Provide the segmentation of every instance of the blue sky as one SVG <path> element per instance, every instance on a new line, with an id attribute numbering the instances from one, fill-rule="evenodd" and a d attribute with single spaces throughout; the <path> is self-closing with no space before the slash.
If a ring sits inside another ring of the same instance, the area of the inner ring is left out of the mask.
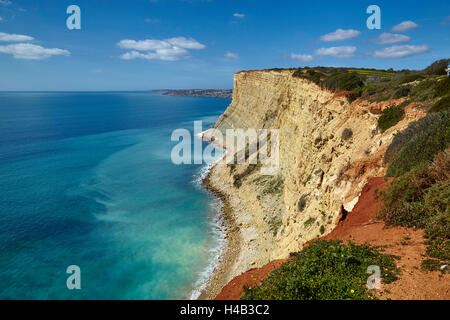
<path id="1" fill-rule="evenodd" d="M 450 2 L 446 0 L 411 1 L 388 1 L 370 0 L 338 1 L 200 0 L 18 0 L 0 0 L 0 90 L 142 90 L 162 88 L 232 88 L 233 72 L 242 70 L 324 65 L 373 68 L 422 69 L 435 60 L 450 57 Z M 69 30 L 66 26 L 67 6 L 77 4 L 81 10 L 81 30 Z M 377 4 L 381 10 L 381 30 L 369 30 L 366 25 L 368 5 Z"/>

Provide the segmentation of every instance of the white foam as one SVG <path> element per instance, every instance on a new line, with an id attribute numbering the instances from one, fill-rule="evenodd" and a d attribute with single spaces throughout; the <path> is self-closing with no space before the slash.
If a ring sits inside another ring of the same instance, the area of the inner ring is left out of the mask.
<path id="1" fill-rule="evenodd" d="M 194 285 L 194 288 L 189 297 L 190 300 L 194 300 L 198 299 L 202 292 L 208 284 L 214 272 L 220 264 L 221 258 L 225 252 L 227 241 L 225 237 L 226 235 L 225 222 L 222 214 L 222 210 L 223 204 L 218 198 L 211 204 L 214 213 L 210 221 L 212 233 L 213 233 L 217 242 L 217 246 L 216 246 L 209 251 L 212 257 L 210 262 L 208 266 L 199 275 L 198 279 Z"/>
<path id="2" fill-rule="evenodd" d="M 210 222 L 211 230 L 217 242 L 217 246 L 211 249 L 210 248 L 211 261 L 204 271 L 201 272 L 198 279 L 194 285 L 194 288 L 189 297 L 190 300 L 197 300 L 208 284 L 214 272 L 218 267 L 225 252 L 226 246 L 227 244 L 225 222 L 222 210 L 223 204 L 220 199 L 216 198 L 211 204 L 211 212 L 213 212 Z M 224 158 L 226 154 L 225 149 L 223 156 L 218 158 L 214 163 L 209 163 L 203 166 L 199 171 L 194 180 L 194 183 L 201 188 L 203 180 L 204 180 L 214 165 L 216 164 Z"/>

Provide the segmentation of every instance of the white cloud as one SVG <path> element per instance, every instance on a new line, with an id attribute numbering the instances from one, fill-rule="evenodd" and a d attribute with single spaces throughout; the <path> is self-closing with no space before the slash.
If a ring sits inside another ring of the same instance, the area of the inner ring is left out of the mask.
<path id="1" fill-rule="evenodd" d="M 4 46 L 0 46 L 0 52 L 13 55 L 15 59 L 40 60 L 48 58 L 54 55 L 60 55 L 69 56 L 70 52 L 66 50 L 55 48 L 45 48 L 41 46 L 27 43 L 21 43 L 17 44 L 11 44 Z"/>
<path id="2" fill-rule="evenodd" d="M 227 53 L 226 51 L 225 57 L 228 58 L 233 59 L 237 59 L 239 58 L 239 54 L 228 51 Z"/>
<path id="3" fill-rule="evenodd" d="M 361 32 L 356 30 L 350 29 L 346 30 L 342 29 L 337 29 L 336 31 L 322 36 L 320 38 L 321 41 L 329 42 L 334 41 L 341 41 L 346 40 L 357 37 L 361 34 Z"/>
<path id="4" fill-rule="evenodd" d="M 392 31 L 399 32 L 405 32 L 410 30 L 415 29 L 419 27 L 420 26 L 412 21 L 408 20 L 409 21 L 404 21 L 397 25 L 392 28 Z"/>
<path id="5" fill-rule="evenodd" d="M 130 60 L 140 58 L 142 59 L 153 60 L 157 59 L 167 61 L 176 61 L 185 58 L 189 57 L 189 54 L 187 50 L 180 48 L 170 48 L 168 49 L 159 49 L 154 52 L 148 52 L 144 53 L 136 51 L 131 51 L 124 54 L 120 56 L 121 59 L 126 60 Z"/>
<path id="6" fill-rule="evenodd" d="M 349 58 L 353 56 L 354 56 L 355 52 L 356 52 L 357 48 L 352 46 L 340 46 L 340 47 L 320 48 L 314 52 L 318 55 L 326 55 L 333 56 L 339 58 Z"/>
<path id="7" fill-rule="evenodd" d="M 303 62 L 308 62 L 313 60 L 313 56 L 312 55 L 304 54 L 299 54 L 291 53 L 291 59 L 296 60 Z"/>
<path id="8" fill-rule="evenodd" d="M 402 46 L 394 46 L 378 50 L 372 53 L 372 55 L 376 57 L 385 59 L 400 58 L 406 57 L 423 53 L 428 51 L 429 47 L 426 45 L 417 46 L 411 45 L 404 45 Z"/>
<path id="9" fill-rule="evenodd" d="M 123 49 L 131 49 L 133 50 L 122 55 L 120 59 L 129 60 L 138 58 L 150 60 L 156 59 L 168 61 L 175 61 L 189 57 L 188 49 L 200 50 L 205 48 L 205 46 L 192 38 L 179 37 L 175 37 L 163 40 L 149 39 L 136 41 L 127 39 L 119 41 L 117 45 Z"/>
<path id="10" fill-rule="evenodd" d="M 245 14 L 239 13 L 234 13 L 233 16 L 237 18 L 241 18 L 241 19 L 245 17 Z"/>
<path id="11" fill-rule="evenodd" d="M 411 39 L 410 37 L 405 35 L 388 33 L 384 32 L 386 33 L 383 33 L 378 37 L 374 39 L 374 42 L 378 44 L 392 44 L 405 42 L 409 42 Z"/>
<path id="12" fill-rule="evenodd" d="M 8 0 L 0 0 L 0 4 L 3 5 L 7 6 L 11 4 L 12 4 L 12 2 Z"/>
<path id="13" fill-rule="evenodd" d="M 3 21 L 4 20 L 3 17 L 0 16 L 0 21 Z"/>
<path id="14" fill-rule="evenodd" d="M 17 42 L 30 41 L 34 40 L 34 38 L 29 36 L 16 34 L 9 34 L 1 32 L 0 33 L 0 41 L 11 42 Z"/>
<path id="15" fill-rule="evenodd" d="M 176 38 L 172 38 L 165 40 L 169 43 L 174 46 L 177 46 L 188 49 L 204 49 L 205 45 L 202 44 L 195 40 L 196 39 L 190 38 L 188 39 L 184 37 L 174 37 Z"/>
<path id="16" fill-rule="evenodd" d="M 124 49 L 133 49 L 141 51 L 147 51 L 161 49 L 165 49 L 170 48 L 176 46 L 187 49 L 202 49 L 206 47 L 192 38 L 188 39 L 184 37 L 175 37 L 170 39 L 160 40 L 151 39 L 143 40 L 127 40 L 129 39 L 121 40 L 118 44 L 118 46 Z"/>

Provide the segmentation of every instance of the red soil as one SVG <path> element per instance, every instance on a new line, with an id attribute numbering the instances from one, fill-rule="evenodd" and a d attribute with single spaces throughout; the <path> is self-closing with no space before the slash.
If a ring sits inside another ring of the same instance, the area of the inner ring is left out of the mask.
<path id="1" fill-rule="evenodd" d="M 400 227 L 388 227 L 381 221 L 376 220 L 376 215 L 382 207 L 381 199 L 374 199 L 375 188 L 381 191 L 386 189 L 389 183 L 383 177 L 370 179 L 363 189 L 358 202 L 352 211 L 348 213 L 344 220 L 339 222 L 335 229 L 329 234 L 321 238 L 327 240 L 350 240 L 358 244 L 366 244 L 386 247 L 385 253 L 394 254 L 401 258 L 396 262 L 401 271 L 400 279 L 390 284 L 382 284 L 381 290 L 377 290 L 376 295 L 382 299 L 450 299 L 450 273 L 442 274 L 438 271 L 432 272 L 425 272 L 420 269 L 420 264 L 425 255 L 425 246 L 423 238 L 423 231 Z M 232 300 L 238 299 L 243 293 L 243 285 L 260 284 L 268 275 L 286 261 L 278 260 L 258 269 L 253 269 L 237 277 L 228 284 L 215 299 Z"/>
<path id="2" fill-rule="evenodd" d="M 251 287 L 258 285 L 260 285 L 263 280 L 267 278 L 272 271 L 278 269 L 287 259 L 283 260 L 275 260 L 267 264 L 261 268 L 255 268 L 250 270 L 235 278 L 224 287 L 215 300 L 239 300 L 244 292 L 244 286 Z"/>

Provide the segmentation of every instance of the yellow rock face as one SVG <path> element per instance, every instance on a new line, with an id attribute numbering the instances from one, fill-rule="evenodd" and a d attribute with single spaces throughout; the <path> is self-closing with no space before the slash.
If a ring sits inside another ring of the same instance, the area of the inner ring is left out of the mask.
<path id="1" fill-rule="evenodd" d="M 235 73 L 232 103 L 218 120 L 216 127 L 224 133 L 228 128 L 279 129 L 279 172 L 275 177 L 261 176 L 259 170 L 249 170 L 248 163 L 232 167 L 228 165 L 217 166 L 213 172 L 213 183 L 231 197 L 238 216 L 251 215 L 245 219 L 250 227 L 241 232 L 252 232 L 250 241 L 252 254 L 247 267 L 260 266 L 274 259 L 285 258 L 292 252 L 300 250 L 305 242 L 332 230 L 342 208 L 350 212 L 358 199 L 359 194 L 369 177 L 384 175 L 383 155 L 395 132 L 403 129 L 412 121 L 425 115 L 411 105 L 405 109 L 406 115 L 402 121 L 382 134 L 377 129 L 378 111 L 390 105 L 401 103 L 403 100 L 375 103 L 357 100 L 350 104 L 345 97 L 336 97 L 334 93 L 324 90 L 306 80 L 292 77 L 292 71 L 250 71 Z M 234 182 L 239 176 L 239 183 Z"/>

